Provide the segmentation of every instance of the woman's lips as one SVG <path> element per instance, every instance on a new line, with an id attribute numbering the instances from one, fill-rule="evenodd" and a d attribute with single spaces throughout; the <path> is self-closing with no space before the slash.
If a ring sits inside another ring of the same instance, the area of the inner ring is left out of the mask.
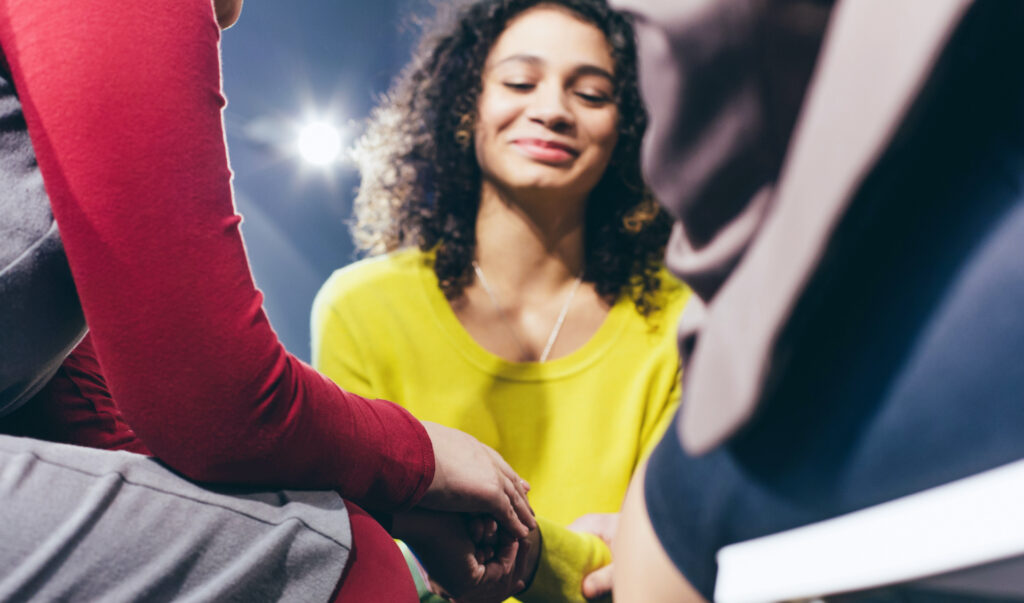
<path id="1" fill-rule="evenodd" d="M 513 146 L 520 152 L 530 158 L 546 163 L 561 164 L 571 162 L 579 153 L 574 149 L 564 144 L 538 139 L 518 139 L 513 141 Z"/>

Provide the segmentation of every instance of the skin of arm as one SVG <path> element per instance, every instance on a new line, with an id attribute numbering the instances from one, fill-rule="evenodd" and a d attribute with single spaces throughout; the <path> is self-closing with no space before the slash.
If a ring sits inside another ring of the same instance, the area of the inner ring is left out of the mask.
<path id="1" fill-rule="evenodd" d="M 647 515 L 644 491 L 645 462 L 635 473 L 623 505 L 612 553 L 616 560 L 613 571 L 614 595 L 616 601 L 624 602 L 665 603 L 705 603 L 705 599 L 693 588 L 674 565 L 662 547 Z"/>

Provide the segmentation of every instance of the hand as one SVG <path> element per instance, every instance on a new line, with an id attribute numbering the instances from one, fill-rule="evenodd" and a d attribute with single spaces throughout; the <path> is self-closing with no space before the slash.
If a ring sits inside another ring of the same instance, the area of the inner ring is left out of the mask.
<path id="1" fill-rule="evenodd" d="M 467 517 L 467 526 L 469 535 L 476 548 L 477 560 L 481 563 L 485 563 L 494 557 L 507 535 L 498 527 L 497 523 L 492 517 L 485 515 Z M 539 526 L 531 531 L 524 541 L 530 546 L 521 546 L 519 554 L 523 559 L 523 577 L 526 583 L 530 583 L 538 568 L 541 549 L 541 533 Z M 521 562 L 517 558 L 517 563 Z"/>
<path id="2" fill-rule="evenodd" d="M 431 440 L 435 456 L 435 472 L 433 480 L 419 505 L 429 509 L 474 513 L 486 513 L 495 517 L 501 527 L 515 538 L 523 538 L 537 525 L 527 501 L 528 484 L 517 475 L 498 453 L 469 435 L 433 422 L 422 421 Z"/>
<path id="3" fill-rule="evenodd" d="M 459 514 L 420 510 L 416 510 L 394 516 L 393 535 L 402 539 L 414 550 L 429 574 L 431 583 L 439 586 L 443 595 L 455 597 L 461 603 L 502 601 L 525 588 L 527 556 L 531 546 L 529 540 L 520 541 L 503 534 L 496 534 L 495 546 L 486 561 L 480 561 L 483 555 L 470 537 L 469 518 Z"/>
<path id="4" fill-rule="evenodd" d="M 592 533 L 602 539 L 608 547 L 612 547 L 618 525 L 619 513 L 593 513 L 584 515 L 568 526 L 572 531 Z M 582 594 L 588 599 L 593 599 L 610 593 L 613 585 L 612 575 L 613 571 L 613 563 L 592 572 L 585 577 L 582 584 Z"/>
<path id="5" fill-rule="evenodd" d="M 477 550 L 478 560 L 483 563 L 493 558 L 495 551 L 497 547 L 499 527 L 496 520 L 491 515 L 475 515 L 467 517 L 467 527 L 470 538 Z"/>

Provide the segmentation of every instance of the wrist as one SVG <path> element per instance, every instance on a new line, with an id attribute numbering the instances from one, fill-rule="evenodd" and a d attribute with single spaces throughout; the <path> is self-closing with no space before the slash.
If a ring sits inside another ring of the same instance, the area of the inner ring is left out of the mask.
<path id="1" fill-rule="evenodd" d="M 537 573 L 540 561 L 543 539 L 540 526 L 530 531 L 525 540 L 529 543 L 529 548 L 527 552 L 527 558 L 525 564 L 525 572 L 524 581 L 526 585 L 522 591 L 528 590 L 532 584 Z"/>

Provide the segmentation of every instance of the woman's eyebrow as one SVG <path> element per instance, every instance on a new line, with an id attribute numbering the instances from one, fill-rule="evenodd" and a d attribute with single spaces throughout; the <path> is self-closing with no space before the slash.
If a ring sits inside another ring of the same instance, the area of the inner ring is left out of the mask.
<path id="1" fill-rule="evenodd" d="M 572 71 L 572 76 L 574 79 L 582 76 L 593 75 L 605 78 L 614 83 L 614 77 L 612 73 L 605 69 L 597 65 L 588 63 L 581 63 L 574 67 Z M 546 63 L 545 59 L 536 55 L 522 53 L 518 53 L 501 59 L 491 65 L 490 70 L 503 64 L 511 62 L 523 62 L 531 65 L 542 66 Z"/>
<path id="2" fill-rule="evenodd" d="M 573 73 L 574 78 L 591 75 L 605 78 L 614 84 L 615 79 L 612 73 L 605 69 L 596 65 L 590 64 L 580 64 L 574 68 Z"/>
<path id="3" fill-rule="evenodd" d="M 519 53 L 500 59 L 489 67 L 494 68 L 506 63 L 513 62 L 523 62 L 532 65 L 543 65 L 546 61 L 542 58 L 538 56 L 523 53 Z"/>

